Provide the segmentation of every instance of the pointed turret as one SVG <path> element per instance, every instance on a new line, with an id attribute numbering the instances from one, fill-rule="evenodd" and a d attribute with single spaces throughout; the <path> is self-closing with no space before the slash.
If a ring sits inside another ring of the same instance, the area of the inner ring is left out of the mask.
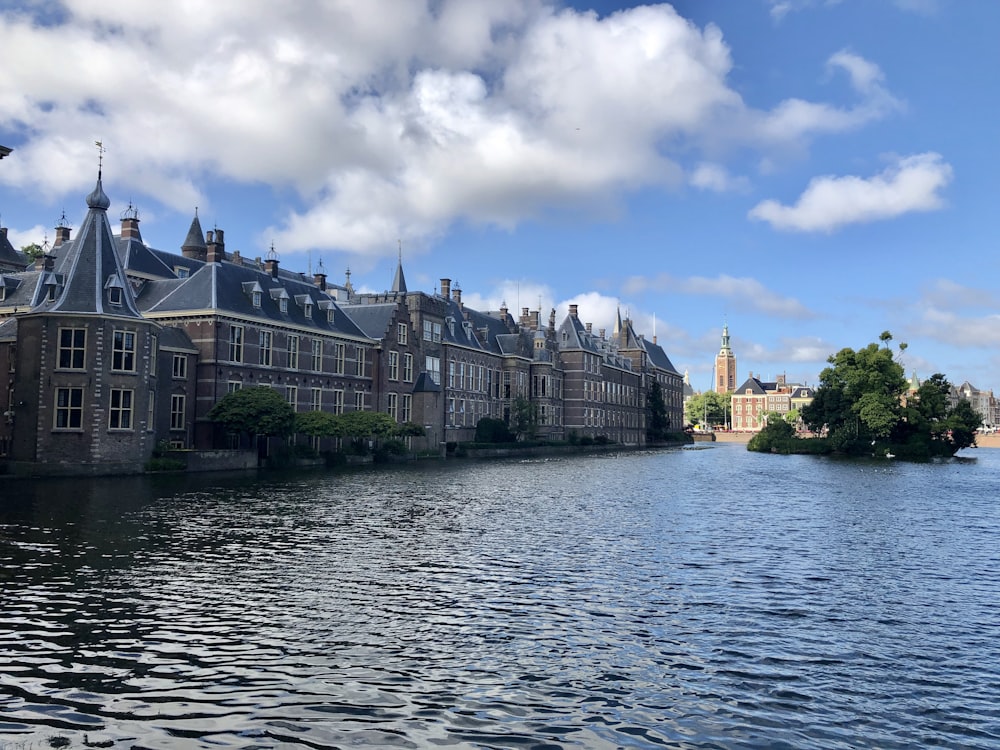
<path id="1" fill-rule="evenodd" d="M 191 224 L 185 240 L 181 248 L 184 257 L 200 260 L 205 260 L 207 255 L 207 246 L 196 208 L 194 217 Z"/>

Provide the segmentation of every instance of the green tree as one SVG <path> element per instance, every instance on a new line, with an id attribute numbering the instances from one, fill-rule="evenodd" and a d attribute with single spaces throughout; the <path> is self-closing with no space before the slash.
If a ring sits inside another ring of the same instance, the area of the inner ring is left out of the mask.
<path id="1" fill-rule="evenodd" d="M 791 452 L 789 448 L 790 441 L 796 441 L 795 428 L 778 414 L 770 413 L 765 426 L 749 440 L 747 450 L 759 452 L 772 452 L 787 453 Z"/>
<path id="2" fill-rule="evenodd" d="M 315 437 L 341 437 L 341 426 L 337 415 L 321 411 L 295 412 L 295 424 L 294 429 L 295 433 Z"/>
<path id="3" fill-rule="evenodd" d="M 477 424 L 475 440 L 478 443 L 501 443 L 514 442 L 517 438 L 510 430 L 506 422 L 500 419 L 486 417 L 482 417 Z"/>
<path id="4" fill-rule="evenodd" d="M 228 433 L 237 434 L 276 436 L 291 434 L 295 426 L 295 412 L 279 392 L 265 385 L 237 390 L 227 394 L 207 413 L 210 420 L 222 424 Z"/>
<path id="5" fill-rule="evenodd" d="M 982 425 L 982 417 L 972 406 L 968 400 L 963 398 L 959 400 L 955 406 L 950 409 L 946 418 L 947 435 L 955 451 L 976 445 L 975 433 Z"/>
<path id="6" fill-rule="evenodd" d="M 658 381 L 654 379 L 651 383 L 647 400 L 648 417 L 647 422 L 647 440 L 651 442 L 657 442 L 665 439 L 671 427 L 670 420 L 663 394 L 662 388 Z"/>
<path id="7" fill-rule="evenodd" d="M 688 423 L 697 424 L 707 427 L 714 425 L 726 424 L 731 413 L 731 393 L 720 394 L 714 391 L 707 391 L 689 398 L 685 406 L 685 415 Z"/>
<path id="8" fill-rule="evenodd" d="M 903 413 L 901 398 L 908 386 L 902 367 L 895 359 L 891 350 L 873 343 L 857 351 L 846 347 L 828 359 L 830 365 L 821 372 L 819 385 L 812 403 L 803 408 L 802 417 L 808 428 L 817 432 L 826 427 L 833 446 L 840 449 L 856 449 L 875 440 L 886 439 L 902 419 Z M 892 338 L 888 331 L 879 337 L 886 344 Z"/>
<path id="9" fill-rule="evenodd" d="M 522 437 L 530 440 L 534 438 L 537 432 L 538 418 L 538 412 L 537 405 L 525 397 L 519 396 L 512 401 L 509 427 L 518 440 Z"/>
<path id="10" fill-rule="evenodd" d="M 44 249 L 36 243 L 31 243 L 21 248 L 22 253 L 26 255 L 30 261 L 34 261 L 45 254 Z"/>

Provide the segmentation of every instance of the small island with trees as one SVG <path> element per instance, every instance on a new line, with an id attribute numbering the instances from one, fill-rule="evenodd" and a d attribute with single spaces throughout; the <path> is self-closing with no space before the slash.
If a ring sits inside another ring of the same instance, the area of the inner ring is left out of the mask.
<path id="1" fill-rule="evenodd" d="M 859 350 L 845 348 L 828 358 L 829 366 L 822 371 L 813 402 L 801 410 L 800 419 L 814 437 L 799 437 L 793 425 L 780 417 L 773 419 L 748 443 L 748 450 L 789 454 L 838 454 L 889 457 L 917 460 L 953 456 L 957 451 L 976 445 L 975 433 L 982 423 L 981 417 L 966 399 L 950 407 L 948 396 L 951 386 L 943 374 L 933 374 L 912 394 L 903 368 L 890 346 L 892 335 L 887 331 L 880 335 L 881 345 L 874 342 Z M 906 345 L 901 343 L 899 353 L 905 351 Z"/>

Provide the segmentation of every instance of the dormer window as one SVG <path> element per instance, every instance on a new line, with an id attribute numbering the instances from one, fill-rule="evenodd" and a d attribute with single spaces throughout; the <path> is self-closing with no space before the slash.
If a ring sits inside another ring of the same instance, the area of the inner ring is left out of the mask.
<path id="1" fill-rule="evenodd" d="M 327 322 L 331 323 L 335 323 L 334 313 L 334 309 L 331 305 L 331 307 L 327 309 Z"/>
<path id="2" fill-rule="evenodd" d="M 119 287 L 112 287 L 108 289 L 109 300 L 110 304 L 116 306 L 121 306 L 122 302 L 122 289 Z"/>
<path id="3" fill-rule="evenodd" d="M 312 303 L 307 301 L 304 305 L 303 309 L 305 317 L 311 319 L 312 317 L 312 311 L 313 307 Z"/>
<path id="4" fill-rule="evenodd" d="M 252 301 L 253 307 L 259 309 L 262 303 L 262 292 L 258 290 L 252 291 Z"/>
<path id="5" fill-rule="evenodd" d="M 279 311 L 282 313 L 287 313 L 288 309 L 288 301 L 286 297 L 279 298 Z"/>
<path id="6" fill-rule="evenodd" d="M 47 288 L 47 293 L 46 300 L 49 302 L 54 302 L 56 298 L 57 289 L 54 284 L 50 284 Z"/>

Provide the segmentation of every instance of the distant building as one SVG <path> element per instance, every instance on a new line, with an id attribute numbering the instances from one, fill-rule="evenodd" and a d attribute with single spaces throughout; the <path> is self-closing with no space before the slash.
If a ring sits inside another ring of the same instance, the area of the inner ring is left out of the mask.
<path id="1" fill-rule="evenodd" d="M 969 401 L 974 411 L 979 414 L 982 419 L 982 430 L 994 431 L 1000 423 L 997 412 L 998 408 L 997 401 L 992 391 L 981 391 L 966 380 L 962 385 L 957 387 L 953 386 L 949 395 L 949 405 L 953 407 L 962 399 Z"/>
<path id="2" fill-rule="evenodd" d="M 737 431 L 759 431 L 766 425 L 766 414 L 775 413 L 783 416 L 793 409 L 800 410 L 812 401 L 816 391 L 808 386 L 787 383 L 784 375 L 778 376 L 774 382 L 762 381 L 751 373 L 749 378 L 734 391 L 732 398 L 732 428 Z"/>
<path id="3" fill-rule="evenodd" d="M 716 357 L 715 364 L 715 380 L 713 386 L 715 392 L 722 394 L 735 390 L 736 384 L 736 358 L 730 346 L 730 338 L 727 324 L 723 330 L 720 350 Z"/>

